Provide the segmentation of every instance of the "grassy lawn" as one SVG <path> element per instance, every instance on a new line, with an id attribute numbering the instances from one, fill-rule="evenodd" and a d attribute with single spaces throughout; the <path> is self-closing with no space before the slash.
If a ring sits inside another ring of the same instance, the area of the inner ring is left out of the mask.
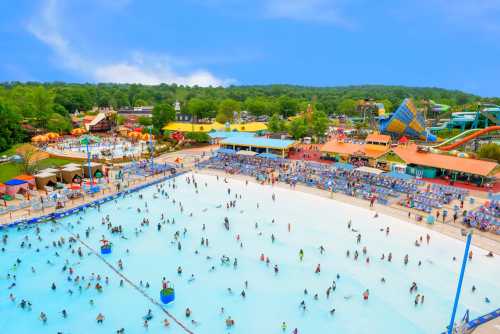
<path id="1" fill-rule="evenodd" d="M 56 167 L 64 165 L 70 163 L 75 161 L 73 161 L 60 158 L 48 158 L 43 160 L 42 160 L 37 163 L 39 169 L 44 169 L 50 167 Z"/>
<path id="2" fill-rule="evenodd" d="M 0 182 L 4 182 L 18 175 L 22 174 L 21 168 L 21 164 L 9 163 L 5 163 L 0 165 Z M 63 165 L 72 162 L 72 161 L 64 159 L 56 158 L 48 158 L 38 162 L 37 165 L 38 169 L 42 169 L 50 167 L 55 167 Z"/>
<path id="3" fill-rule="evenodd" d="M 16 176 L 21 174 L 21 170 L 20 167 L 22 167 L 18 164 L 10 163 L 5 163 L 0 165 L 0 182 L 4 182 Z"/>
<path id="4" fill-rule="evenodd" d="M 5 156 L 10 156 L 16 154 L 16 150 L 20 147 L 24 145 L 24 143 L 20 143 L 13 145 L 11 148 L 2 152 L 0 152 L 0 156 L 7 155 Z"/>

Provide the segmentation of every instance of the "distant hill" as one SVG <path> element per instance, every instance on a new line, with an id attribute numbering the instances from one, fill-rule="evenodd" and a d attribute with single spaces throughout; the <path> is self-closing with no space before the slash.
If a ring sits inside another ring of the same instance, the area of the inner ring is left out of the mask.
<path id="1" fill-rule="evenodd" d="M 437 102 L 454 106 L 467 104 L 481 100 L 481 97 L 457 90 L 451 90 L 433 87 L 420 87 L 369 85 L 322 87 L 287 85 L 257 85 L 218 87 L 192 87 L 164 84 L 151 86 L 136 84 L 114 84 L 110 83 L 94 84 L 81 84 L 54 82 L 50 83 L 41 83 L 31 82 L 26 83 L 8 82 L 0 84 L 0 88 L 8 90 L 15 89 L 28 90 L 34 86 L 41 85 L 55 94 L 54 102 L 64 106 L 69 113 L 78 110 L 88 110 L 95 106 L 112 106 L 116 108 L 141 104 L 153 105 L 159 102 L 172 102 L 178 99 L 183 106 L 191 99 L 195 97 L 213 100 L 216 105 L 218 101 L 229 98 L 242 102 L 249 98 L 262 98 L 270 100 L 285 96 L 304 102 L 315 100 L 317 107 L 328 113 L 335 113 L 338 105 L 345 99 L 351 99 L 355 100 L 364 99 L 387 100 L 395 107 L 406 97 L 412 97 L 417 100 L 431 99 Z"/>

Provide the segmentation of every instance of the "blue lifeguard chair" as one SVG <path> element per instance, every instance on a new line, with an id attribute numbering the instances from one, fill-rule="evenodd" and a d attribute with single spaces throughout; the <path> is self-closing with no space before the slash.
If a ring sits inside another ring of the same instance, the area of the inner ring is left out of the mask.
<path id="1" fill-rule="evenodd" d="M 108 242 L 108 240 L 101 240 L 102 245 L 101 246 L 101 254 L 110 254 L 112 251 L 112 243 Z"/>
<path id="2" fill-rule="evenodd" d="M 173 288 L 169 287 L 168 288 L 162 289 L 160 292 L 160 299 L 163 304 L 168 304 L 174 301 L 175 299 L 175 291 Z"/>

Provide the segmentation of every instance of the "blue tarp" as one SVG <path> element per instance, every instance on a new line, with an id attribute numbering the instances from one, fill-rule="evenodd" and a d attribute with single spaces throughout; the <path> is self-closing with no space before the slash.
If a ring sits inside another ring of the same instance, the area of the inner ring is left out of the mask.
<path id="1" fill-rule="evenodd" d="M 382 174 L 384 176 L 391 177 L 396 179 L 407 180 L 413 179 L 414 177 L 410 175 L 405 173 L 401 173 L 393 171 L 390 172 Z"/>
<path id="2" fill-rule="evenodd" d="M 6 185 L 10 186 L 14 186 L 24 184 L 28 183 L 26 182 L 28 181 L 14 179 L 10 179 L 12 180 L 9 180 L 3 183 Z"/>
<path id="3" fill-rule="evenodd" d="M 217 153 L 230 154 L 235 154 L 236 152 L 236 151 L 232 149 L 221 148 L 216 151 Z"/>
<path id="4" fill-rule="evenodd" d="M 283 149 L 287 149 L 296 143 L 296 141 L 292 140 L 266 138 L 262 137 L 257 137 L 242 136 L 238 137 L 231 137 L 224 140 L 219 144 L 224 145 L 230 145 L 241 146 L 262 148 Z"/>
<path id="5" fill-rule="evenodd" d="M 491 200 L 500 201 L 500 193 L 494 193 L 496 194 L 491 194 L 489 198 Z"/>
<path id="6" fill-rule="evenodd" d="M 346 163 L 342 163 L 338 162 L 334 164 L 334 167 L 337 169 L 352 170 L 355 168 L 353 165 Z"/>
<path id="7" fill-rule="evenodd" d="M 261 153 L 257 155 L 258 157 L 272 159 L 279 159 L 280 157 L 278 155 L 270 153 Z"/>
<path id="8" fill-rule="evenodd" d="M 239 137 L 237 136 L 244 137 L 254 137 L 256 133 L 251 132 L 247 132 L 227 131 L 210 131 L 212 132 L 208 132 L 208 136 L 213 139 L 218 138 L 224 139 L 232 137 Z"/>

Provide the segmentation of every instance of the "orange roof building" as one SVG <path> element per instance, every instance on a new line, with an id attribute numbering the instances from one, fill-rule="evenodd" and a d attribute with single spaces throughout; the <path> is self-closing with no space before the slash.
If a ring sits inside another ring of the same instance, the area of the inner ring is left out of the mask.
<path id="1" fill-rule="evenodd" d="M 374 139 L 374 137 L 372 141 L 367 141 L 366 144 L 345 143 L 341 141 L 332 140 L 328 142 L 321 147 L 321 152 L 326 155 L 335 156 L 343 156 L 345 159 L 351 156 L 366 156 L 364 157 L 375 159 L 387 153 L 390 149 L 390 140 L 391 140 L 389 136 L 383 136 L 385 137 L 389 137 L 387 142 L 387 138 L 383 138 L 382 137 L 383 141 L 378 141 Z"/>
<path id="2" fill-rule="evenodd" d="M 474 159 L 462 158 L 454 156 L 427 152 L 419 152 L 417 149 L 417 145 L 413 144 L 414 145 L 395 147 L 392 151 L 404 161 L 409 164 L 435 168 L 486 177 L 491 175 L 491 174 L 498 164 L 494 162 Z"/>
<path id="3" fill-rule="evenodd" d="M 366 137 L 365 141 L 367 144 L 386 145 L 390 143 L 391 141 L 391 137 L 387 135 L 379 134 L 370 134 Z"/>

